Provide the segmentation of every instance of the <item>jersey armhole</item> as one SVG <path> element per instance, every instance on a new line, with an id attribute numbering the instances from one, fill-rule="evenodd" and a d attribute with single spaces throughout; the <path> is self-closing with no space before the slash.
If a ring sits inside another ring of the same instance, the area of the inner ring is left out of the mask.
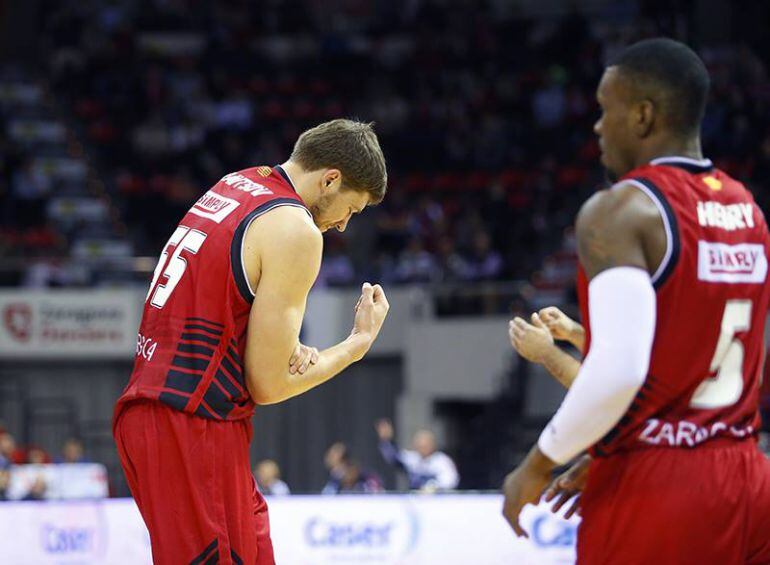
<path id="1" fill-rule="evenodd" d="M 245 235 L 252 222 L 257 218 L 275 208 L 282 206 L 292 206 L 304 209 L 310 215 L 309 210 L 300 202 L 294 199 L 288 198 L 278 198 L 260 205 L 243 218 L 236 229 L 231 243 L 230 256 L 231 269 L 237 287 L 242 298 L 248 303 L 252 303 L 255 296 L 255 290 L 251 288 L 246 271 L 245 265 L 243 261 L 243 248 Z"/>
<path id="2" fill-rule="evenodd" d="M 666 235 L 666 251 L 660 264 L 651 277 L 651 281 L 656 292 L 663 285 L 670 276 L 678 262 L 681 246 L 677 218 L 671 206 L 659 188 L 649 179 L 641 177 L 631 178 L 618 182 L 614 187 L 629 184 L 640 190 L 648 196 L 658 209 L 663 222 Z"/>

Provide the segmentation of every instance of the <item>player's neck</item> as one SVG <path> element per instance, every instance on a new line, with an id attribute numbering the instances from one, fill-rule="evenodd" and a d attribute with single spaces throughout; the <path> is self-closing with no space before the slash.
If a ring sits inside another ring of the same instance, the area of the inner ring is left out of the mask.
<path id="1" fill-rule="evenodd" d="M 663 140 L 659 143 L 653 144 L 641 151 L 636 166 L 641 166 L 646 164 L 657 158 L 668 157 L 685 157 L 697 160 L 703 160 L 703 155 L 699 138 L 695 137 L 685 141 L 668 139 Z"/>
<path id="2" fill-rule="evenodd" d="M 314 189 L 309 182 L 309 175 L 298 163 L 288 160 L 280 165 L 291 181 L 292 184 L 297 193 L 302 199 L 306 206 L 311 207 L 315 205 L 319 195 L 317 190 Z"/>

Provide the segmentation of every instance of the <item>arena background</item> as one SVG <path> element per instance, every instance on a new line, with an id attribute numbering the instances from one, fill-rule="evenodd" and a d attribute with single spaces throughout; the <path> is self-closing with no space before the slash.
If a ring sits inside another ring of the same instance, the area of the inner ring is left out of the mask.
<path id="1" fill-rule="evenodd" d="M 552 304 L 575 316 L 575 242 L 571 225 L 581 203 L 604 182 L 592 126 L 598 114 L 593 95 L 605 61 L 627 43 L 661 34 L 685 41 L 699 52 L 712 74 L 712 91 L 703 128 L 704 153 L 721 168 L 745 182 L 765 212 L 770 204 L 770 4 L 711 0 L 639 1 L 272 0 L 261 2 L 241 0 L 8 0 L 0 4 L 0 418 L 3 430 L 0 456 L 12 463 L 17 499 L 38 475 L 24 470 L 31 462 L 56 467 L 66 439 L 77 438 L 109 497 L 129 496 L 110 434 L 113 403 L 126 383 L 136 346 L 137 319 L 158 254 L 178 219 L 197 197 L 229 171 L 285 161 L 299 132 L 322 121 L 342 116 L 374 121 L 390 168 L 386 202 L 353 219 L 346 233 L 326 234 L 323 268 L 310 300 L 303 338 L 310 346 L 328 346 L 349 331 L 358 286 L 364 279 L 382 283 L 393 307 L 373 354 L 333 381 L 297 399 L 256 410 L 252 460 L 275 459 L 293 493 L 320 493 L 328 477 L 323 455 L 333 442 L 344 441 L 362 466 L 379 476 L 388 491 L 407 487 L 380 455 L 374 421 L 392 418 L 398 443 L 406 447 L 417 428 L 431 428 L 460 471 L 459 490 L 494 491 L 531 445 L 561 399 L 562 391 L 540 368 L 521 361 L 507 342 L 507 319 Z M 0 519 L 10 524 L 27 512 L 23 503 L 9 502 Z M 54 469 L 41 498 L 62 498 Z M 380 562 L 403 562 L 382 553 Z M 502 521 L 497 508 L 487 520 Z"/>

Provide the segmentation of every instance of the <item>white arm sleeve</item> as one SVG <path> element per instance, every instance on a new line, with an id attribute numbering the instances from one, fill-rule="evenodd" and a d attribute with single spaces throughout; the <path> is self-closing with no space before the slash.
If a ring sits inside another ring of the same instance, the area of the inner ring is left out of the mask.
<path id="1" fill-rule="evenodd" d="M 589 287 L 589 311 L 591 331 L 590 350 L 573 384 L 559 409 L 541 434 L 538 443 L 540 450 L 557 464 L 565 463 L 603 437 L 622 417 L 646 378 L 655 331 L 656 313 L 656 296 L 648 273 L 641 269 L 630 267 L 617 267 L 602 272 L 591 280 Z"/>

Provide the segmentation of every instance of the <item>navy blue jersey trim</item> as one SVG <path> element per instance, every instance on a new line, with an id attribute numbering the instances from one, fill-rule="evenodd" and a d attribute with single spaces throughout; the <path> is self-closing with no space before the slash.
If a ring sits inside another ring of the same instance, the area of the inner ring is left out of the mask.
<path id="1" fill-rule="evenodd" d="M 213 335 L 220 336 L 222 335 L 222 331 L 209 328 L 205 326 L 190 324 L 185 325 L 185 330 L 196 330 L 203 331 L 209 333 Z"/>
<path id="2" fill-rule="evenodd" d="M 194 333 L 182 333 L 180 337 L 181 340 L 192 341 L 197 341 L 209 344 L 215 346 L 219 344 L 219 339 L 214 338 L 200 334 Z"/>
<path id="3" fill-rule="evenodd" d="M 167 374 L 164 387 L 191 394 L 197 387 L 202 377 L 198 374 L 192 373 L 187 373 L 171 369 Z"/>
<path id="4" fill-rule="evenodd" d="M 234 407 L 234 405 L 219 388 L 213 381 L 209 386 L 203 398 L 211 409 L 214 411 L 224 420 Z"/>
<path id="5" fill-rule="evenodd" d="M 222 328 L 226 327 L 223 324 L 216 322 L 211 321 L 203 318 L 197 317 L 189 317 L 185 319 L 188 321 L 199 322 L 203 322 L 216 327 Z"/>
<path id="6" fill-rule="evenodd" d="M 172 365 L 185 369 L 195 371 L 202 373 L 205 371 L 209 364 L 209 360 L 205 359 L 175 355 L 172 361 Z"/>
<path id="7" fill-rule="evenodd" d="M 249 303 L 253 302 L 254 297 L 250 289 L 246 277 L 241 255 L 243 240 L 247 228 L 254 219 L 263 214 L 278 206 L 290 205 L 304 208 L 304 205 L 298 200 L 291 198 L 276 198 L 265 203 L 257 207 L 242 219 L 235 231 L 230 249 L 231 269 L 239 292 L 244 300 Z"/>
<path id="8" fill-rule="evenodd" d="M 177 351 L 181 353 L 186 353 L 204 355 L 210 357 L 214 354 L 214 350 L 208 347 L 202 345 L 179 343 Z"/>
<path id="9" fill-rule="evenodd" d="M 244 364 L 243 363 L 240 356 L 236 350 L 232 347 L 228 347 L 227 352 L 233 360 L 237 365 L 241 366 Z"/>
<path id="10" fill-rule="evenodd" d="M 230 361 L 226 356 L 223 356 L 221 362 L 221 366 L 224 367 L 233 379 L 242 385 L 243 385 L 243 381 L 242 372 L 234 365 Z"/>
<path id="11" fill-rule="evenodd" d="M 237 399 L 241 397 L 243 393 L 242 391 L 238 389 L 221 369 L 218 369 L 215 375 L 215 378 L 220 384 L 231 396 L 233 400 Z"/>
<path id="12" fill-rule="evenodd" d="M 196 409 L 195 414 L 201 417 L 213 420 L 217 420 L 219 418 L 217 418 L 202 405 L 204 404 L 199 404 L 198 408 Z"/>
<path id="13" fill-rule="evenodd" d="M 217 548 L 218 544 L 218 539 L 215 538 L 213 542 L 206 547 L 200 554 L 192 559 L 189 563 L 189 565 L 199 565 L 203 564 L 213 550 Z M 218 552 L 214 554 L 218 559 Z"/>
<path id="14" fill-rule="evenodd" d="M 160 401 L 177 410 L 183 411 L 188 403 L 189 398 L 181 395 L 169 392 L 161 392 L 158 398 Z"/>
<path id="15" fill-rule="evenodd" d="M 649 189 L 658 200 L 666 216 L 670 228 L 671 242 L 672 247 L 670 256 L 663 270 L 653 284 L 656 291 L 663 286 L 674 270 L 678 262 L 681 251 L 681 245 L 677 217 L 668 201 L 662 192 L 653 182 L 646 178 L 642 177 L 635 177 L 634 180 L 642 184 Z"/>
<path id="16" fill-rule="evenodd" d="M 710 172 L 714 170 L 714 166 L 713 163 L 705 164 L 699 164 L 672 160 L 670 161 L 662 160 L 653 164 L 657 166 L 665 166 L 678 168 L 686 171 L 692 174 L 701 174 Z"/>
<path id="17" fill-rule="evenodd" d="M 293 183 L 289 176 L 286 172 L 281 165 L 276 165 L 274 168 L 294 191 L 296 194 L 296 188 Z"/>

